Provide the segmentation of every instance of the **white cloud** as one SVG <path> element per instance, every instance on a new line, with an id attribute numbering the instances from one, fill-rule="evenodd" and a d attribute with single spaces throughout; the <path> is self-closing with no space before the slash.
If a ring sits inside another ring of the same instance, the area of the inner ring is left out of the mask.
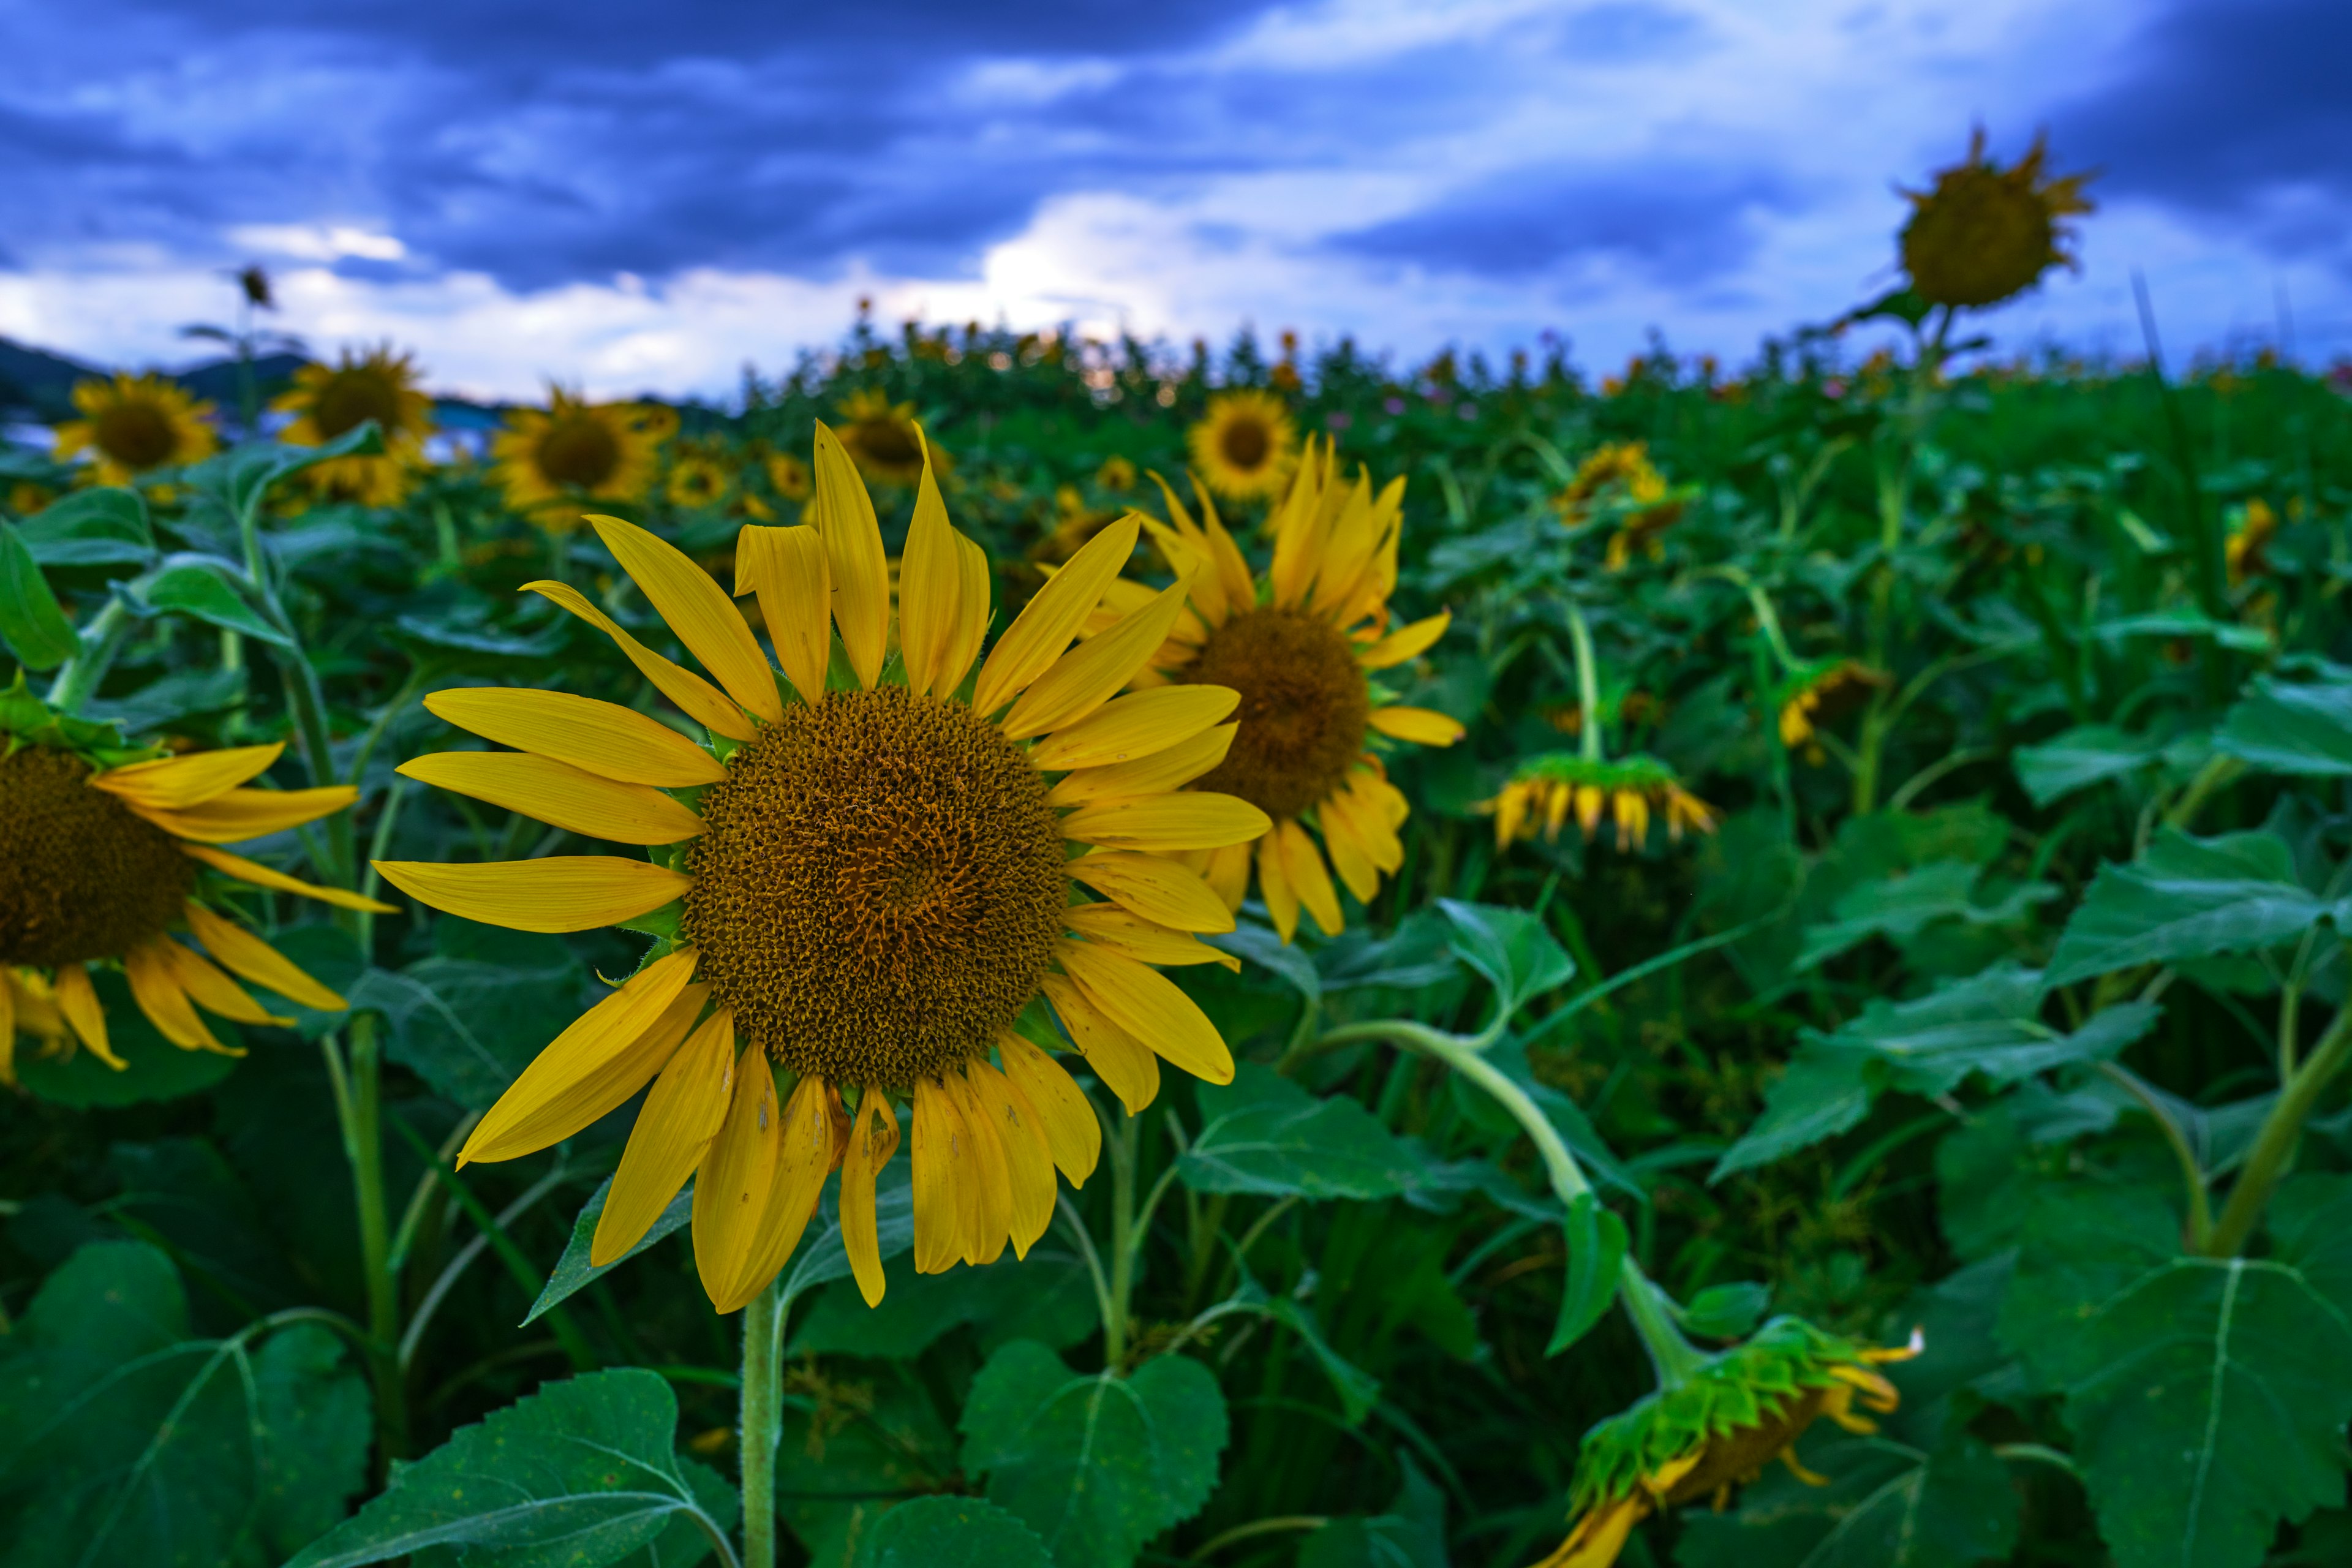
<path id="1" fill-rule="evenodd" d="M 397 237 L 348 226 L 290 225 L 247 225 L 229 228 L 227 237 L 233 245 L 270 257 L 282 257 L 302 261 L 329 262 L 346 258 L 389 262 L 405 258 L 409 250 Z"/>

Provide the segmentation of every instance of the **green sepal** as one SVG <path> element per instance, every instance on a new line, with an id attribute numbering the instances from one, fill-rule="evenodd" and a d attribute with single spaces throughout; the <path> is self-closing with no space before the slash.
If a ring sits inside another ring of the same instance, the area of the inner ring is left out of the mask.
<path id="1" fill-rule="evenodd" d="M 0 734 L 8 737 L 4 754 L 11 755 L 23 745 L 37 745 L 75 755 L 101 770 L 169 756 L 169 749 L 159 746 L 136 746 L 127 743 L 117 722 L 88 721 L 57 711 L 30 691 L 21 668 L 10 687 L 0 692 Z"/>

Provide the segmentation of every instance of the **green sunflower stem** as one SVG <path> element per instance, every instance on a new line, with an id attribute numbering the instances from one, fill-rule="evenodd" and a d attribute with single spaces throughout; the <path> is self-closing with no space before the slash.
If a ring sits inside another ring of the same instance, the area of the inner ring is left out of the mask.
<path id="1" fill-rule="evenodd" d="M 2303 1130 L 2321 1094 L 2352 1057 L 2352 1005 L 2340 1010 L 2307 1059 L 2284 1081 L 2277 1100 L 2260 1129 L 2223 1210 L 2215 1221 L 2201 1250 L 2209 1257 L 2227 1258 L 2238 1256 L 2248 1244 L 2279 1181 L 2292 1169 Z"/>
<path id="2" fill-rule="evenodd" d="M 391 1239 L 383 1157 L 380 1045 L 376 1015 L 365 1012 L 350 1022 L 348 1054 L 331 1034 L 321 1041 L 336 1091 L 335 1100 L 346 1156 L 352 1173 L 357 1229 L 368 1309 L 379 1447 L 383 1461 L 407 1457 L 408 1427 L 404 1382 L 395 1348 L 402 1339 L 397 1281 L 391 1265 Z"/>
<path id="3" fill-rule="evenodd" d="M 80 649 L 61 667 L 47 699 L 48 706 L 59 712 L 73 716 L 96 691 L 127 640 L 134 622 L 124 599 L 113 595 L 80 634 Z"/>
<path id="4" fill-rule="evenodd" d="M 752 1300 L 743 1314 L 740 1446 L 744 1568 L 774 1568 L 776 1558 L 774 1464 L 780 1428 L 781 1394 L 780 1331 L 783 1302 L 780 1279 L 771 1281 Z"/>
<path id="5" fill-rule="evenodd" d="M 1582 721 L 1580 729 L 1580 754 L 1586 762 L 1597 763 L 1605 761 L 1600 712 L 1598 663 L 1590 629 L 1580 607 L 1571 602 L 1566 608 L 1576 664 Z"/>

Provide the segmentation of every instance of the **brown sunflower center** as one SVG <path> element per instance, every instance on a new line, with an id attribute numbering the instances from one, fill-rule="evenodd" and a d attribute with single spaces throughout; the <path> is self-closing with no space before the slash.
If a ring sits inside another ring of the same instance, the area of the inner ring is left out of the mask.
<path id="1" fill-rule="evenodd" d="M 1277 819 L 1293 817 L 1328 796 L 1343 781 L 1362 751 L 1370 707 L 1367 684 L 1344 636 L 1328 621 L 1299 611 L 1260 606 L 1237 615 L 1213 632 L 1198 658 L 1183 673 L 1192 682 L 1227 686 L 1239 692 L 1238 731 L 1225 762 L 1198 782 L 1201 789 L 1237 795 Z"/>
<path id="2" fill-rule="evenodd" d="M 2004 300 L 2032 286 L 2057 258 L 2054 214 L 2048 200 L 2014 173 L 1966 167 L 1948 173 L 1913 215 L 1901 235 L 1901 257 L 1918 293 L 1932 303 L 1978 308 Z"/>
<path id="3" fill-rule="evenodd" d="M 856 426 L 857 445 L 872 464 L 887 469 L 915 469 L 920 467 L 922 454 L 910 424 L 894 417 L 887 416 L 869 419 Z"/>
<path id="4" fill-rule="evenodd" d="M 1227 422 L 1219 436 L 1220 450 L 1225 460 L 1238 469 L 1254 471 L 1267 460 L 1273 445 L 1272 434 L 1261 420 L 1241 416 Z"/>
<path id="5" fill-rule="evenodd" d="M 362 365 L 338 370 L 329 376 L 318 393 L 311 410 L 311 418 L 322 438 L 332 439 L 358 426 L 364 420 L 374 419 L 387 437 L 400 426 L 400 387 L 390 374 L 374 366 Z"/>
<path id="6" fill-rule="evenodd" d="M 550 426 L 537 445 L 536 457 L 541 472 L 551 483 L 591 489 L 609 480 L 620 464 L 620 445 L 604 423 L 589 414 L 570 416 Z"/>
<path id="7" fill-rule="evenodd" d="M 139 817 L 110 794 L 88 787 L 88 764 L 64 752 L 27 745 L 0 762 L 0 964 L 59 965 L 116 955 L 164 932 L 178 915 L 195 878 L 195 863 L 181 852 L 169 834 Z"/>
<path id="8" fill-rule="evenodd" d="M 106 456 L 133 470 L 144 470 L 167 461 L 177 448 L 177 437 L 168 415 L 155 404 L 143 400 L 118 402 L 95 416 L 95 444 Z"/>
<path id="9" fill-rule="evenodd" d="M 844 1081 L 908 1087 L 982 1053 L 1034 995 L 1062 930 L 1067 887 L 1063 845 L 1045 783 L 1019 749 L 961 705 L 888 688 L 829 694 L 822 706 L 797 705 L 728 760 L 729 775 L 702 796 L 706 832 L 689 851 L 684 927 L 718 1006 L 733 1010 L 739 1032 L 794 1069 Z"/>

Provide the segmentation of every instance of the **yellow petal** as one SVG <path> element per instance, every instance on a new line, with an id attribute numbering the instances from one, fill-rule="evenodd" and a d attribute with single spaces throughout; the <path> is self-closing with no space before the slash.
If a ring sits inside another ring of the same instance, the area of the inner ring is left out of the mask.
<path id="1" fill-rule="evenodd" d="M 967 1063 L 964 1075 L 968 1084 L 967 1116 L 992 1126 L 1004 1159 L 1010 1198 L 1010 1238 L 1016 1255 L 1023 1258 L 1051 1225 L 1056 1200 L 1055 1166 L 1041 1120 L 1022 1091 L 984 1059 Z"/>
<path id="2" fill-rule="evenodd" d="M 1252 841 L 1269 831 L 1273 823 L 1263 811 L 1236 796 L 1203 792 L 1186 792 L 1083 808 L 1064 818 L 1060 826 L 1065 838 L 1106 847 L 1154 852 L 1214 848 Z"/>
<path id="3" fill-rule="evenodd" d="M 530 931 L 566 932 L 613 925 L 644 915 L 682 896 L 692 879 L 646 862 L 611 857 L 551 857 L 525 861 L 450 864 L 418 862 L 371 862 L 388 882 L 433 908 L 470 920 Z"/>
<path id="4" fill-rule="evenodd" d="M 1358 814 L 1365 805 L 1350 792 L 1342 789 L 1325 800 L 1318 808 L 1319 823 L 1334 869 L 1358 900 L 1368 905 L 1379 890 L 1379 871 L 1369 850 L 1367 834 Z"/>
<path id="5" fill-rule="evenodd" d="M 771 528 L 745 526 L 739 538 L 739 574 L 748 573 L 780 665 L 799 695 L 812 707 L 823 702 L 832 644 L 830 566 L 823 536 L 813 527 Z"/>
<path id="6" fill-rule="evenodd" d="M 677 1047 L 679 1033 L 660 1026 L 690 981 L 697 954 L 689 949 L 657 959 L 577 1018 L 534 1058 L 483 1118 L 460 1152 L 459 1163 L 519 1158 L 572 1136 L 625 1101 L 655 1076 Z"/>
<path id="7" fill-rule="evenodd" d="M 1127 762 L 1080 769 L 1061 779 L 1048 794 L 1048 803 L 1059 806 L 1105 805 L 1173 792 L 1212 772 L 1224 762 L 1239 728 L 1238 722 L 1217 725 L 1165 749 Z M 1159 689 L 1170 691 L 1220 689 L 1169 687 Z"/>
<path id="8" fill-rule="evenodd" d="M 135 805 L 161 809 L 183 810 L 215 797 L 263 773 L 285 750 L 282 743 L 198 752 L 123 766 L 93 774 L 89 784 Z"/>
<path id="9" fill-rule="evenodd" d="M 210 844 L 236 842 L 290 829 L 351 805 L 359 794 L 352 785 L 284 791 L 235 788 L 183 811 L 147 807 L 125 801 L 141 816 L 181 839 Z"/>
<path id="10" fill-rule="evenodd" d="M 548 580 L 525 584 L 523 591 L 539 593 L 607 634 L 654 687 L 689 717 L 714 732 L 742 742 L 753 739 L 757 731 L 742 710 L 709 682 L 647 647 L 570 585 Z"/>
<path id="11" fill-rule="evenodd" d="M 84 1047 L 115 1070 L 123 1070 L 128 1065 L 110 1049 L 104 1013 L 83 964 L 76 963 L 58 967 L 54 980 L 54 1002 Z"/>
<path id="12" fill-rule="evenodd" d="M 998 1124 L 982 1106 L 965 1072 L 950 1069 L 941 1084 L 956 1106 L 967 1143 L 960 1152 L 959 1178 L 970 1186 L 964 1204 L 964 1261 L 982 1267 L 1000 1258 L 1010 1238 L 1013 1221 L 1012 1178 Z"/>
<path id="13" fill-rule="evenodd" d="M 1118 952 L 1148 963 L 1180 966 L 1204 963 L 1219 963 L 1238 973 L 1241 961 L 1197 941 L 1193 936 L 1140 918 L 1113 904 L 1094 903 L 1073 906 L 1064 912 L 1067 928 Z"/>
<path id="14" fill-rule="evenodd" d="M 1210 885 L 1184 868 L 1168 859 L 1140 854 L 1095 851 L 1068 862 L 1066 868 L 1071 877 L 1146 919 L 1178 931 L 1220 932 L 1234 930 L 1234 912 Z"/>
<path id="15" fill-rule="evenodd" d="M 1034 1113 L 1052 1161 L 1075 1187 L 1079 1187 L 1097 1167 L 1101 1145 L 1101 1127 L 1092 1105 L 1065 1068 L 1048 1054 L 1026 1039 L 1008 1031 L 998 1037 L 998 1048 L 1006 1078 Z"/>
<path id="16" fill-rule="evenodd" d="M 1448 715 L 1430 710 L 1408 707 L 1389 707 L 1373 710 L 1369 716 L 1370 727 L 1381 733 L 1415 743 L 1431 746 L 1450 746 L 1465 733 L 1465 726 Z"/>
<path id="17" fill-rule="evenodd" d="M 659 1071 L 633 1127 L 592 1241 L 591 1266 L 601 1268 L 614 1262 L 636 1245 L 702 1162 L 723 1122 L 732 1093 L 737 1055 L 731 1014 L 719 1013 L 701 1024 Z"/>
<path id="18" fill-rule="evenodd" d="M 922 468 L 915 505 L 901 559 L 898 595 L 900 646 L 908 688 L 918 697 L 930 692 L 944 671 L 950 647 L 961 640 L 963 574 L 955 536 L 934 478 L 928 441 L 922 444 Z"/>
<path id="19" fill-rule="evenodd" d="M 211 1033 L 173 976 L 168 962 L 161 952 L 161 942 L 169 939 L 158 939 L 133 948 L 121 956 L 122 968 L 136 1004 L 162 1035 L 183 1049 L 202 1049 L 226 1055 L 243 1055 L 243 1051 L 227 1048 Z"/>
<path id="20" fill-rule="evenodd" d="M 875 1191 L 876 1177 L 896 1152 L 900 1137 L 897 1117 L 886 1090 L 868 1085 L 862 1093 L 854 1131 L 845 1157 L 840 1185 L 840 1218 L 845 1249 L 861 1294 L 869 1307 L 879 1305 L 885 1294 L 885 1279 L 879 1251 Z"/>
<path id="21" fill-rule="evenodd" d="M 822 1194 L 824 1184 L 841 1152 L 835 1113 L 840 1102 L 823 1078 L 812 1073 L 800 1079 L 782 1110 L 776 1173 L 753 1257 L 751 1278 L 754 1291 L 779 1274 L 799 1244 Z"/>
<path id="22" fill-rule="evenodd" d="M 1040 984 L 1068 1034 L 1097 1075 L 1121 1101 L 1131 1116 L 1156 1099 L 1160 1083 L 1158 1059 L 1150 1048 L 1117 1026 L 1069 976 L 1049 973 Z"/>
<path id="23" fill-rule="evenodd" d="M 1275 840 L 1290 889 L 1327 936 L 1337 936 L 1344 927 L 1336 892 L 1321 856 L 1304 826 L 1294 819 L 1276 824 Z"/>
<path id="24" fill-rule="evenodd" d="M 158 938 L 155 945 L 164 959 L 173 981 L 201 1008 L 237 1023 L 289 1028 L 296 1020 L 270 1014 L 224 973 L 202 956 L 169 938 Z"/>
<path id="25" fill-rule="evenodd" d="M 1149 756 L 1195 737 L 1227 718 L 1239 704 L 1239 693 L 1228 688 L 1210 685 L 1181 685 L 1132 694 L 1108 701 L 1082 721 L 1056 731 L 1033 747 L 1029 760 L 1041 771 L 1061 771 L 1103 767 Z"/>
<path id="26" fill-rule="evenodd" d="M 1237 913 L 1246 897 L 1249 881 L 1252 850 L 1250 842 L 1220 847 L 1209 852 L 1208 864 L 1202 874 L 1203 880 L 1223 903 L 1230 914 Z"/>
<path id="27" fill-rule="evenodd" d="M 961 603 L 962 610 L 954 637 L 948 645 L 936 689 L 942 697 L 960 689 L 985 638 L 990 620 L 990 571 L 985 552 L 971 539 L 960 533 L 954 535 L 959 568 L 962 578 Z"/>
<path id="28" fill-rule="evenodd" d="M 16 1020 L 16 986 L 13 977 L 0 970 L 0 1086 L 14 1088 L 17 1082 L 14 1062 Z"/>
<path id="29" fill-rule="evenodd" d="M 826 544 L 835 621 L 839 626 L 846 657 L 862 687 L 870 689 L 877 679 L 887 652 L 890 591 L 887 560 L 871 500 L 854 462 L 832 430 L 821 421 L 815 423 L 814 498 L 807 513 Z"/>
<path id="30" fill-rule="evenodd" d="M 1261 894 L 1272 923 L 1283 943 L 1287 946 L 1296 932 L 1299 903 L 1280 849 L 1279 836 L 1271 831 L 1256 844 L 1256 866 Z"/>
<path id="31" fill-rule="evenodd" d="M 1357 663 L 1365 669 L 1382 669 L 1402 664 L 1424 652 L 1440 639 L 1450 626 L 1451 610 L 1444 610 L 1436 615 L 1409 625 L 1381 638 L 1358 654 Z"/>
<path id="32" fill-rule="evenodd" d="M 1103 528 L 1056 573 L 1013 621 L 982 667 L 971 704 L 978 714 L 992 714 L 1022 693 L 1055 664 L 1083 626 L 1131 554 L 1139 531 L 1139 520 L 1131 514 Z"/>
<path id="33" fill-rule="evenodd" d="M 180 847 L 183 853 L 226 875 L 249 884 L 311 899 L 338 907 L 383 913 L 397 913 L 397 908 L 345 889 L 314 886 L 226 851 L 205 846 L 184 843 Z"/>
<path id="34" fill-rule="evenodd" d="M 705 829 L 699 816 L 676 799 L 646 785 L 620 783 L 562 762 L 528 752 L 457 752 L 429 754 L 411 759 L 394 770 L 404 776 L 484 801 L 586 837 L 631 845 L 669 845 L 701 836 Z"/>
<path id="35" fill-rule="evenodd" d="M 959 1211 L 957 1146 L 962 1125 L 951 1100 L 939 1082 L 922 1078 L 916 1082 L 911 1113 L 914 1244 L 915 1265 L 919 1273 L 942 1273 L 961 1259 L 964 1251 Z"/>
<path id="36" fill-rule="evenodd" d="M 698 1272 L 709 1297 L 721 1313 L 738 1310 L 758 1289 L 744 1289 L 775 1174 L 780 1136 L 773 1078 L 764 1053 L 755 1045 L 740 1057 L 727 1116 L 697 1172 L 692 1206 L 692 1240 Z"/>
<path id="37" fill-rule="evenodd" d="M 451 724 L 500 744 L 566 763 L 611 780 L 665 788 L 681 788 L 718 782 L 726 776 L 726 767 L 692 741 L 656 719 L 618 705 L 572 694 L 517 688 L 466 688 L 433 693 L 424 698 L 425 708 Z"/>
<path id="38" fill-rule="evenodd" d="M 1064 940 L 1055 949 L 1065 971 L 1112 1024 L 1192 1075 L 1222 1085 L 1234 1077 L 1231 1053 L 1213 1023 L 1183 991 L 1150 966 L 1089 944 Z"/>
<path id="39" fill-rule="evenodd" d="M 782 719 L 782 705 L 772 670 L 752 633 L 725 591 L 688 556 L 650 532 L 617 518 L 590 513 L 586 520 L 658 614 L 740 707 L 771 724 Z"/>
<path id="40" fill-rule="evenodd" d="M 241 977 L 301 1006 L 319 1011 L 342 1011 L 346 1005 L 345 998 L 317 982 L 260 938 L 191 900 L 183 904 L 183 914 L 192 931 L 213 960 Z"/>
<path id="41" fill-rule="evenodd" d="M 1001 728 L 1009 739 L 1019 740 L 1064 729 L 1092 713 L 1129 680 L 1164 640 L 1182 605 L 1187 582 L 1181 579 L 1105 632 L 1066 654 L 1025 691 L 1005 716 Z"/>
<path id="42" fill-rule="evenodd" d="M 1192 479 L 1195 496 L 1202 508 L 1201 526 L 1229 614 L 1255 604 L 1256 586 L 1244 557 L 1217 516 L 1212 498 L 1195 475 Z M 1155 471 L 1151 477 L 1158 482 L 1170 506 L 1171 517 L 1181 523 L 1188 521 L 1171 487 Z M 1210 600 L 1196 593 L 1193 599 L 1208 615 Z M 1222 624 L 1223 616 L 1212 616 L 1212 624 Z"/>

